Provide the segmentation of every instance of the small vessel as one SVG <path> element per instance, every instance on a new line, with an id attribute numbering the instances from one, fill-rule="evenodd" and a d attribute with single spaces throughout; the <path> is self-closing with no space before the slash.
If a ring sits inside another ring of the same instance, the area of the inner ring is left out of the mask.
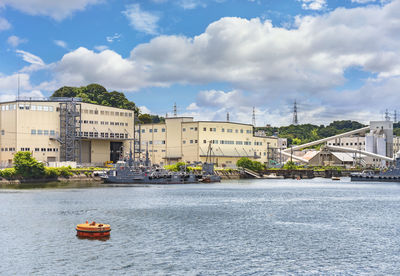
<path id="1" fill-rule="evenodd" d="M 330 178 L 334 181 L 339 181 L 340 179 L 340 177 L 334 176 L 333 176 Z"/>
<path id="2" fill-rule="evenodd" d="M 110 234 L 111 228 L 109 224 L 105 224 L 93 222 L 89 223 L 87 220 L 86 223 L 82 224 L 78 224 L 76 227 L 77 235 L 78 237 L 93 238 L 105 238 L 110 236 Z"/>
<path id="3" fill-rule="evenodd" d="M 370 170 L 364 171 L 360 173 L 352 173 L 351 176 L 351 181 L 357 181 L 378 182 L 400 182 L 400 150 L 396 155 L 395 163 L 392 167 L 385 171 L 381 171 L 377 173 L 374 171 Z"/>
<path id="4" fill-rule="evenodd" d="M 271 173 L 267 175 L 263 175 L 262 178 L 265 179 L 284 179 L 284 176 L 279 176 L 275 173 Z"/>

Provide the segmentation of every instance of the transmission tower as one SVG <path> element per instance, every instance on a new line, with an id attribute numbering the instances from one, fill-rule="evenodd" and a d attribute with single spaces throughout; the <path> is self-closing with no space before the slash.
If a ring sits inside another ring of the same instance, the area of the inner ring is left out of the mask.
<path id="1" fill-rule="evenodd" d="M 394 121 L 392 122 L 397 123 L 397 112 L 398 111 L 394 110 Z"/>
<path id="2" fill-rule="evenodd" d="M 174 104 L 174 108 L 173 113 L 174 111 L 174 117 L 177 117 L 177 110 L 176 101 Z"/>
<path id="3" fill-rule="evenodd" d="M 293 112 L 293 125 L 298 125 L 298 121 L 297 110 L 297 103 L 295 99 L 294 103 Z"/>
<path id="4" fill-rule="evenodd" d="M 256 123 L 255 111 L 255 107 L 253 107 L 252 119 L 252 123 L 254 127 Z"/>
<path id="5" fill-rule="evenodd" d="M 229 114 L 229 112 L 227 112 L 227 119 L 226 119 L 228 123 L 230 121 Z"/>
<path id="6" fill-rule="evenodd" d="M 390 121 L 390 117 L 389 114 L 388 109 L 386 109 L 385 114 L 385 119 L 386 121 Z"/>

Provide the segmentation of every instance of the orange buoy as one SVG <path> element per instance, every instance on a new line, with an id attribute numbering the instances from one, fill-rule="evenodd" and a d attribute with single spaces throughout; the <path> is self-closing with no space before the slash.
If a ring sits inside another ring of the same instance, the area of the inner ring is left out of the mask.
<path id="1" fill-rule="evenodd" d="M 78 224 L 76 227 L 77 232 L 77 236 L 81 237 L 92 238 L 100 238 L 109 237 L 110 235 L 111 228 L 109 224 L 104 224 L 93 222 L 89 224 L 87 220 L 86 223 L 82 224 Z"/>

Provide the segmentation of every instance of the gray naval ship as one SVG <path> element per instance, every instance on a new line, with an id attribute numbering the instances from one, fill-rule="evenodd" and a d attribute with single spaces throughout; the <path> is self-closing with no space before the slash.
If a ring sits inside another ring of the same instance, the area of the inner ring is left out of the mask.
<path id="1" fill-rule="evenodd" d="M 184 170 L 177 172 L 168 171 L 161 167 L 156 165 L 150 165 L 150 162 L 148 158 L 148 154 L 146 154 L 146 159 L 144 162 L 140 161 L 134 161 L 131 154 L 128 161 L 119 161 L 115 164 L 114 168 L 110 170 L 105 174 L 101 176 L 105 183 L 132 184 L 186 184 L 202 182 L 210 183 L 213 182 L 220 182 L 221 178 L 215 174 L 213 163 L 203 163 L 202 168 L 202 172 L 198 174 Z"/>
<path id="2" fill-rule="evenodd" d="M 374 171 L 365 171 L 361 173 L 355 173 L 351 174 L 351 181 L 358 181 L 379 182 L 400 182 L 400 152 L 396 153 L 396 157 L 394 165 L 386 171 L 382 171 L 376 174 Z"/>

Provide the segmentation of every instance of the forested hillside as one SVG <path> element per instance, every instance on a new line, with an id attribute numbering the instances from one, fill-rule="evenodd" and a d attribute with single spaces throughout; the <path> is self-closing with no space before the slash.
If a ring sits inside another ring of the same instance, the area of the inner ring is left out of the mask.
<path id="1" fill-rule="evenodd" d="M 141 114 L 139 109 L 134 102 L 130 101 L 125 97 L 124 93 L 115 91 L 109 92 L 102 86 L 98 84 L 89 84 L 91 85 L 80 87 L 71 87 L 65 86 L 57 90 L 53 93 L 52 97 L 78 97 L 82 98 L 83 102 L 103 105 L 131 110 L 133 110 L 138 117 L 141 123 L 158 123 L 164 121 L 164 118 L 157 115 L 145 114 Z"/>

